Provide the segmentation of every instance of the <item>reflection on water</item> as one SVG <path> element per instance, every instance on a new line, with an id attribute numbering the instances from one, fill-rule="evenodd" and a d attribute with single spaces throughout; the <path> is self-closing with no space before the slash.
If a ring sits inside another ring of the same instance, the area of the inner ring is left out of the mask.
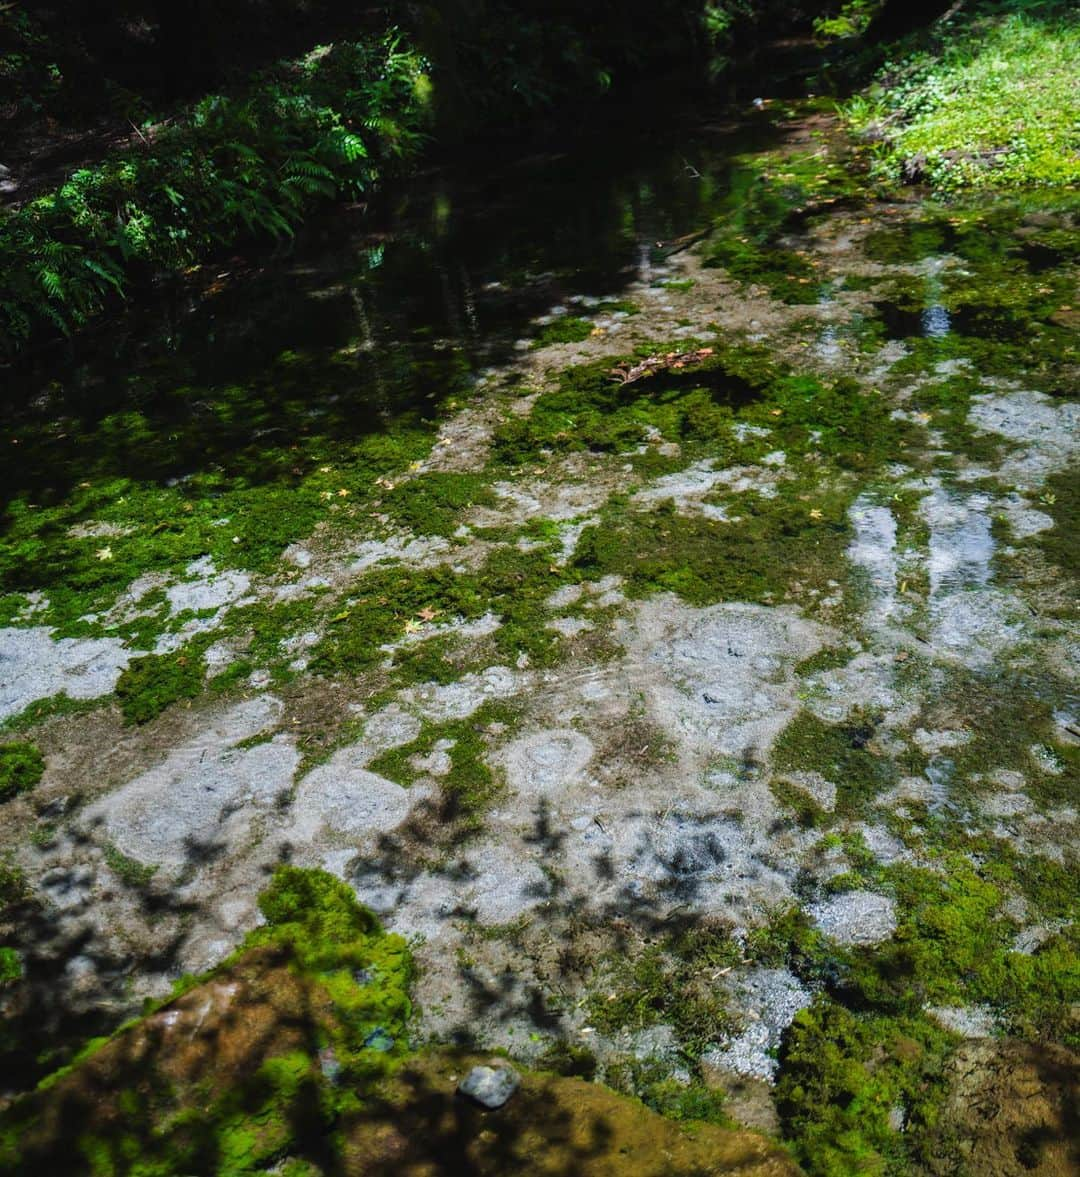
<path id="1" fill-rule="evenodd" d="M 948 335 L 951 329 L 949 311 L 939 303 L 933 303 L 922 312 L 921 321 L 922 333 L 924 337 L 933 338 L 942 338 Z"/>
<path id="2" fill-rule="evenodd" d="M 394 232 L 373 240 L 370 220 L 355 224 L 332 212 L 290 251 L 262 259 L 257 266 L 238 257 L 221 262 L 207 292 L 176 294 L 142 310 L 132 307 L 116 322 L 27 362 L 11 382 L 24 396 L 4 427 L 20 440 L 20 460 L 0 472 L 0 487 L 8 498 L 21 492 L 56 499 L 81 478 L 114 474 L 164 480 L 212 468 L 229 477 L 259 478 L 259 452 L 278 443 L 347 442 L 405 411 L 429 412 L 434 403 L 468 389 L 480 370 L 509 357 L 534 317 L 576 295 L 613 296 L 630 280 L 649 277 L 664 253 L 663 243 L 705 226 L 733 184 L 732 152 L 749 146 L 748 135 L 691 130 L 674 133 L 636 128 L 632 138 L 606 135 L 569 155 L 536 157 L 484 173 L 450 174 L 402 192 L 394 211 Z"/>
<path id="3" fill-rule="evenodd" d="M 925 263 L 925 306 L 921 314 L 921 327 L 923 336 L 929 338 L 943 338 L 949 334 L 951 329 L 949 312 L 941 301 L 943 293 L 942 272 L 947 263 L 947 259 L 943 257 L 929 257 Z"/>

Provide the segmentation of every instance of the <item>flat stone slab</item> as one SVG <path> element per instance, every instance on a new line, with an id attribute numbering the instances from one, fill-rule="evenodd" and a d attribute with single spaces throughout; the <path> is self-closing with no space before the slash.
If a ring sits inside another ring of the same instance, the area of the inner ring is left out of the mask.
<path id="1" fill-rule="evenodd" d="M 303 844 L 313 843 L 323 829 L 345 835 L 359 835 L 389 831 L 404 821 L 414 799 L 404 787 L 364 768 L 371 750 L 362 743 L 338 750 L 327 762 L 308 773 L 298 784 L 293 809 L 293 819 L 284 836 Z"/>
<path id="2" fill-rule="evenodd" d="M 176 871 L 225 849 L 239 847 L 249 836 L 254 816 L 269 811 L 291 786 L 300 755 L 290 737 L 282 736 L 248 747 L 237 746 L 271 727 L 281 715 L 281 703 L 271 696 L 242 702 L 217 717 L 202 732 L 174 748 L 161 763 L 88 807 L 82 820 L 87 827 L 142 863 Z"/>
<path id="3" fill-rule="evenodd" d="M 7 627 L 0 630 L 0 720 L 18 714 L 33 702 L 63 693 L 74 699 L 91 699 L 111 694 L 130 657 L 121 640 L 110 638 L 66 638 L 54 640 L 49 627 Z"/>
<path id="4" fill-rule="evenodd" d="M 515 791 L 525 796 L 544 796 L 571 786 L 579 781 L 595 750 L 590 740 L 573 729 L 556 729 L 532 733 L 510 744 L 505 755 L 508 782 Z"/>

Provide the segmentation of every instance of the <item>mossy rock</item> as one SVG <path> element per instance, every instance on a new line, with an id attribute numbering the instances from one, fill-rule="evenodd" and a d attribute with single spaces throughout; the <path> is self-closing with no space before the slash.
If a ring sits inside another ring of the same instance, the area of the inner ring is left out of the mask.
<path id="1" fill-rule="evenodd" d="M 454 1051 L 435 1051 L 412 1058 L 381 1090 L 370 1104 L 342 1122 L 344 1172 L 362 1174 L 474 1174 L 478 1177 L 514 1174 L 587 1177 L 688 1177 L 692 1175 L 737 1173 L 746 1177 L 797 1177 L 798 1168 L 782 1148 L 755 1133 L 698 1122 L 681 1123 L 658 1114 L 636 1100 L 584 1079 L 521 1070 L 521 1087 L 496 1114 L 473 1107 L 454 1095 L 457 1083 L 473 1065 L 489 1064 L 492 1058 Z"/>
<path id="2" fill-rule="evenodd" d="M 142 1177 L 170 1177 L 178 1173 L 246 1174 L 264 1170 L 282 1156 L 295 1155 L 323 1171 L 337 1148 L 330 1132 L 335 1118 L 363 1092 L 394 1069 L 402 1054 L 411 1009 L 408 993 L 412 962 L 403 938 L 383 932 L 374 916 L 357 903 L 348 885 L 322 871 L 281 866 L 261 900 L 268 925 L 249 936 L 240 951 L 207 977 L 178 982 L 177 996 L 153 1012 L 84 1050 L 72 1065 L 55 1073 L 0 1115 L 0 1173 L 138 1174 Z"/>

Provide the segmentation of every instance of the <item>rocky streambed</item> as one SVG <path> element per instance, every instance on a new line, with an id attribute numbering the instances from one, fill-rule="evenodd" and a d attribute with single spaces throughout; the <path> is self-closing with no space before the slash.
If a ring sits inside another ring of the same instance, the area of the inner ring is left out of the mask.
<path id="1" fill-rule="evenodd" d="M 62 457 L 65 465 L 31 473 L 9 503 L 0 701 L 10 743 L 40 750 L 44 773 L 0 806 L 10 978 L 4 991 L 10 1057 L 63 1061 L 55 1044 L 118 1023 L 186 975 L 214 968 L 263 919 L 256 900 L 278 863 L 327 869 L 410 945 L 415 961 L 413 1040 L 506 1052 L 525 1065 L 602 1079 L 677 1120 L 724 1117 L 789 1141 L 806 1172 L 1068 1172 L 1077 993 L 1076 461 L 1076 206 L 1061 198 L 940 207 L 914 194 L 865 193 L 834 125 L 820 114 L 774 108 L 749 143 L 706 128 L 688 141 L 693 175 L 662 159 L 652 197 L 636 174 L 586 199 L 605 265 L 536 269 L 568 249 L 554 222 L 548 256 L 433 253 L 446 322 L 412 321 L 405 354 L 378 320 L 379 269 L 294 296 L 305 306 L 348 303 L 349 338 L 266 344 L 256 363 L 176 387 L 151 357 L 95 421 L 81 414 L 70 382 L 12 421 L 10 459 Z M 707 223 L 711 235 L 683 249 L 677 237 Z"/>

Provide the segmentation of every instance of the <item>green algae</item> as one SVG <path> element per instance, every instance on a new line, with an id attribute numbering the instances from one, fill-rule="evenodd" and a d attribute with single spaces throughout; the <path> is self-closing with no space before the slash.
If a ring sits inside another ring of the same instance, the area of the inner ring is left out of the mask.
<path id="1" fill-rule="evenodd" d="M 939 717 L 944 723 L 959 721 L 968 739 L 948 752 L 953 778 L 976 794 L 996 787 L 988 774 L 1001 769 L 1023 772 L 1025 793 L 1042 810 L 1073 804 L 1080 767 L 1057 727 L 1054 712 L 1068 700 L 1068 687 L 1047 674 L 1037 680 L 1002 666 L 989 671 L 979 672 L 953 668 L 937 689 L 934 707 L 923 723 L 933 727 Z"/>
<path id="2" fill-rule="evenodd" d="M 133 581 L 148 574 L 178 579 L 193 562 L 209 557 L 214 568 L 266 573 L 279 569 L 282 551 L 290 544 L 307 539 L 319 524 L 335 525 L 380 499 L 383 480 L 429 453 L 435 424 L 406 411 L 385 431 L 342 442 L 311 434 L 310 421 L 298 422 L 292 442 L 251 442 L 263 418 L 275 425 L 266 431 L 274 438 L 284 432 L 275 414 L 280 405 L 253 405 L 254 389 L 238 392 L 235 417 L 227 432 L 243 431 L 250 451 L 232 450 L 218 467 L 208 462 L 199 437 L 179 439 L 153 422 L 106 417 L 78 452 L 99 455 L 98 460 L 81 471 L 86 476 L 59 495 L 50 487 L 38 497 L 29 491 L 11 496 L 3 518 L 4 538 L 0 548 L 0 585 L 4 620 L 11 621 L 29 591 L 44 593 L 47 602 L 34 621 L 57 627 L 57 635 L 118 635 L 148 649 L 170 621 L 161 589 L 140 601 L 138 612 L 149 616 L 121 623 L 105 615 Z M 169 486 L 153 475 L 176 467 L 178 440 L 191 449 L 193 473 Z M 147 476 L 132 476 L 131 453 L 138 453 Z M 201 390 L 217 405 L 228 390 Z M 218 453 L 220 437 L 205 438 L 210 454 Z M 43 461 L 51 461 L 46 436 L 39 444 Z M 24 459 L 32 459 L 33 437 L 26 435 Z M 306 400 L 297 400 L 296 412 L 302 416 Z"/>
<path id="3" fill-rule="evenodd" d="M 23 973 L 22 961 L 18 951 L 13 948 L 5 946 L 0 948 L 0 991 L 16 983 L 22 979 Z"/>
<path id="4" fill-rule="evenodd" d="M 818 673 L 841 668 L 849 664 L 856 652 L 852 647 L 825 647 L 817 653 L 799 661 L 794 668 L 794 672 L 798 678 L 806 678 Z"/>
<path id="5" fill-rule="evenodd" d="M 33 789 L 41 779 L 45 769 L 44 758 L 36 745 L 23 741 L 0 744 L 0 801 L 4 801 Z"/>
<path id="6" fill-rule="evenodd" d="M 1013 949 L 1017 925 L 1008 913 L 1006 889 L 1014 875 L 988 844 L 979 853 L 935 850 L 923 840 L 920 852 L 934 857 L 930 867 L 879 864 L 860 840 L 841 834 L 833 837 L 851 861 L 852 873 L 834 880 L 834 888 L 869 887 L 895 897 L 898 925 L 895 934 L 881 945 L 845 948 L 829 943 L 797 908 L 778 914 L 767 927 L 749 934 L 746 956 L 770 967 L 788 967 L 805 981 L 828 986 L 810 1008 L 797 1015 L 781 1049 L 776 1101 L 786 1135 L 807 1171 L 826 1173 L 907 1171 L 917 1160 L 943 1093 L 941 1069 L 958 1039 L 924 1014 L 926 1005 L 990 1006 L 1008 1032 L 1036 1042 L 1046 1037 L 1075 1042 L 1075 1023 L 1071 1012 L 1080 993 L 1080 969 L 1075 927 L 1051 935 L 1031 954 Z M 1048 878 L 1028 879 L 1032 894 L 1069 884 L 1052 872 Z M 899 1134 L 888 1118 L 891 1109 L 902 1108 L 907 1129 Z M 1046 910 L 1061 910 L 1061 895 Z"/>
<path id="7" fill-rule="evenodd" d="M 30 893 L 29 883 L 23 870 L 6 859 L 0 859 L 0 913 L 6 916 L 10 908 L 26 899 Z"/>
<path id="8" fill-rule="evenodd" d="M 126 723 L 142 725 L 155 718 L 170 705 L 183 699 L 194 699 L 202 688 L 204 673 L 202 659 L 191 651 L 183 649 L 170 654 L 146 656 L 134 659 L 120 675 L 115 690 Z"/>

